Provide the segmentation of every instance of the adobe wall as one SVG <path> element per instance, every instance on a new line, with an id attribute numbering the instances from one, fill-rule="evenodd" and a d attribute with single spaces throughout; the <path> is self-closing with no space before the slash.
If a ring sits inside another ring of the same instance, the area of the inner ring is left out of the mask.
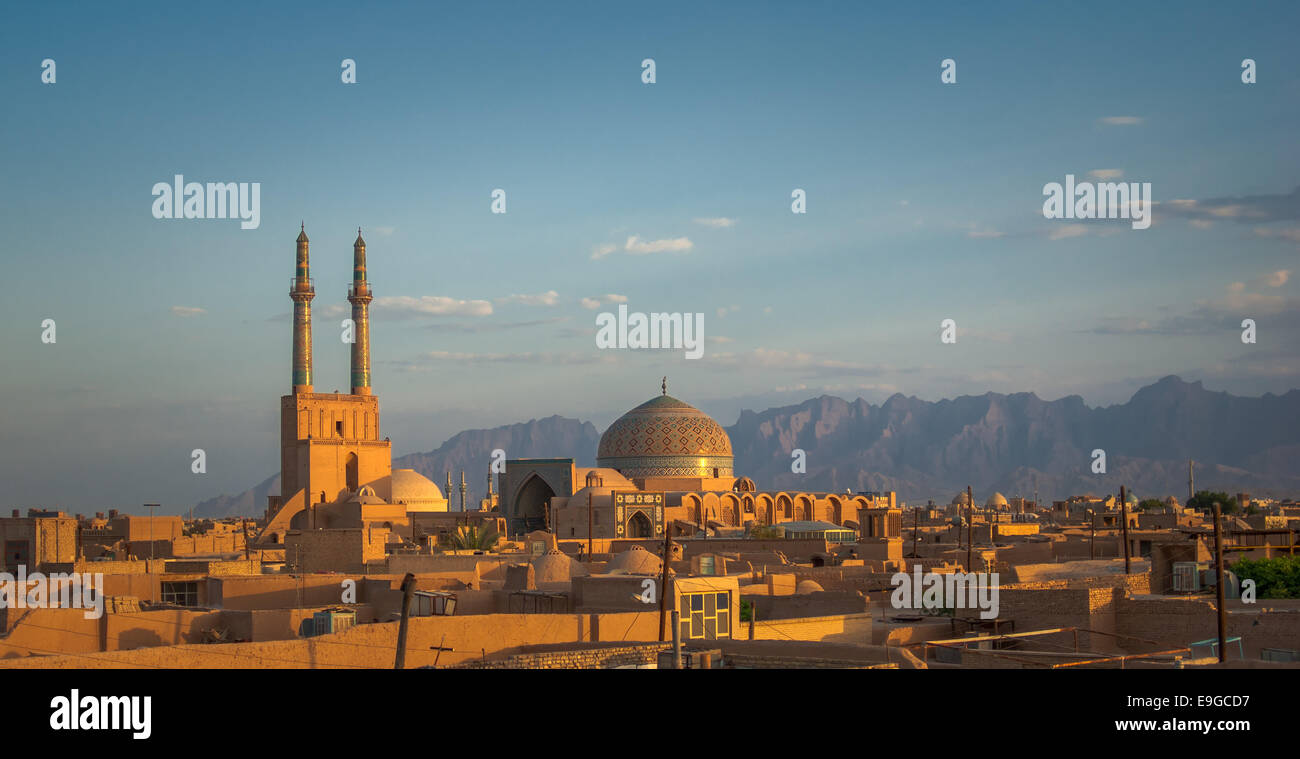
<path id="1" fill-rule="evenodd" d="M 763 620 L 761 616 L 753 623 L 754 633 L 753 640 L 789 640 L 843 643 L 862 645 L 872 645 L 872 619 L 870 613 L 845 614 L 778 620 Z M 749 639 L 749 623 L 741 622 L 738 628 L 733 631 L 733 638 L 740 640 Z"/>
<path id="2" fill-rule="evenodd" d="M 357 583 L 357 601 L 363 601 L 362 586 L 367 577 L 359 574 L 330 574 L 326 575 L 262 575 L 215 577 L 208 579 L 208 601 L 211 606 L 233 610 L 284 609 L 302 606 L 319 606 L 336 605 L 343 602 L 343 582 L 350 579 Z"/>
<path id="3" fill-rule="evenodd" d="M 260 669 L 308 668 L 393 668 L 398 622 L 361 625 L 335 634 L 302 639 L 215 645 L 187 645 L 101 653 L 93 659 L 70 656 L 0 659 L 0 668 L 237 668 Z M 526 645 L 585 641 L 648 642 L 657 640 L 657 613 L 626 613 L 605 615 L 558 614 L 502 614 L 443 617 L 422 617 L 409 619 L 407 668 L 432 665 L 438 653 L 430 648 L 442 645 L 455 650 L 441 652 L 439 664 L 456 664 L 496 653 L 510 653 Z"/>
<path id="4" fill-rule="evenodd" d="M 468 669 L 604 669 L 635 666 L 640 667 L 657 663 L 659 652 L 671 649 L 672 643 L 651 643 L 647 644 L 519 654 L 504 659 L 486 660 L 473 660 L 455 666 Z"/>
<path id="5" fill-rule="evenodd" d="M 1046 587 L 1003 587 L 999 589 L 999 620 L 1014 620 L 1014 632 L 1018 633 L 1051 628 L 1071 627 L 1108 633 L 1116 633 L 1114 595 L 1118 592 L 1109 588 L 1073 588 L 1043 583 Z M 1121 647 L 1111 635 L 1091 635 L 1080 631 L 1079 642 L 1081 649 L 1103 652 L 1121 652 Z"/>
<path id="6" fill-rule="evenodd" d="M 1216 603 L 1212 596 L 1161 596 L 1157 597 L 1132 597 L 1119 600 L 1116 605 L 1116 621 L 1119 633 L 1160 642 L 1165 648 L 1183 647 L 1193 642 L 1216 638 L 1218 634 Z M 1247 659 L 1258 659 L 1262 648 L 1300 649 L 1300 600 L 1261 600 L 1252 606 L 1229 600 L 1226 615 L 1228 637 L 1240 636 Z M 1229 654 L 1235 657 L 1235 645 Z"/>
<path id="7" fill-rule="evenodd" d="M 206 559 L 184 560 L 169 560 L 166 564 L 166 571 L 170 573 L 196 573 L 214 577 L 225 576 L 238 576 L 261 575 L 262 571 L 260 559 L 210 560 Z"/>
<path id="8" fill-rule="evenodd" d="M 794 618 L 866 613 L 868 604 L 864 597 L 855 592 L 822 592 L 809 594 L 774 596 L 762 595 L 744 596 L 754 606 L 757 620 L 782 620 Z"/>

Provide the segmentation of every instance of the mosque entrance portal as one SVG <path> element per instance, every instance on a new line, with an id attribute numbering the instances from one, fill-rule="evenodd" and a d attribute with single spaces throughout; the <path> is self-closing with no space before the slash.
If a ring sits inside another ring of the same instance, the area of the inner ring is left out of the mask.
<path id="1" fill-rule="evenodd" d="M 649 519 L 644 512 L 636 511 L 629 519 L 627 525 L 627 535 L 631 538 L 647 538 L 654 537 L 653 527 Z"/>
<path id="2" fill-rule="evenodd" d="M 555 492 L 541 477 L 534 474 L 521 487 L 515 500 L 515 513 L 518 520 L 523 525 L 523 532 L 547 529 L 547 511 L 550 500 L 555 497 Z"/>

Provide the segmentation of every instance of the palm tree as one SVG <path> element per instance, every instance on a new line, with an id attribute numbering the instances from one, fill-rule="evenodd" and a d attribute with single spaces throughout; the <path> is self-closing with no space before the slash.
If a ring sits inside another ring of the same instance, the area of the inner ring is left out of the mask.
<path id="1" fill-rule="evenodd" d="M 458 527 L 456 532 L 447 536 L 447 542 L 453 549 L 462 550 L 481 550 L 486 551 L 492 549 L 499 542 L 500 534 L 495 530 L 482 530 L 476 525 L 463 525 Z"/>

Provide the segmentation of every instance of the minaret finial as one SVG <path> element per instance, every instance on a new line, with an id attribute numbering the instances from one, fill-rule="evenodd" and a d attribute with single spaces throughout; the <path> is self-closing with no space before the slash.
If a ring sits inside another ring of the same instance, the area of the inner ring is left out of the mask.
<path id="1" fill-rule="evenodd" d="M 661 385 L 662 390 L 662 394 L 666 396 L 666 376 L 664 376 Z"/>

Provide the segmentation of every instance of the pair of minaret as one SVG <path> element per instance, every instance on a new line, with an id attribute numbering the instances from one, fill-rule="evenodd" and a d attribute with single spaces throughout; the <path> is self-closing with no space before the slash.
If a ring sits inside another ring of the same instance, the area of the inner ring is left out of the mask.
<path id="1" fill-rule="evenodd" d="M 460 511 L 467 511 L 467 488 L 466 472 L 462 469 L 460 487 Z M 445 495 L 450 506 L 453 489 L 451 472 L 449 469 L 446 473 L 446 490 Z M 489 504 L 494 493 L 493 488 L 493 477 L 491 471 L 491 467 L 489 467 L 487 482 L 487 490 Z"/>
<path id="2" fill-rule="evenodd" d="M 311 303 L 315 295 L 309 267 L 309 243 L 304 224 L 297 239 L 296 273 L 291 283 L 290 297 L 294 304 L 292 384 L 294 394 L 310 394 L 313 389 L 312 362 Z M 358 227 L 358 235 L 354 245 L 354 264 L 353 279 L 348 291 L 354 334 L 351 350 L 350 382 L 352 395 L 369 395 L 371 382 L 368 308 L 373 298 L 370 286 L 367 280 L 365 242 Z"/>

